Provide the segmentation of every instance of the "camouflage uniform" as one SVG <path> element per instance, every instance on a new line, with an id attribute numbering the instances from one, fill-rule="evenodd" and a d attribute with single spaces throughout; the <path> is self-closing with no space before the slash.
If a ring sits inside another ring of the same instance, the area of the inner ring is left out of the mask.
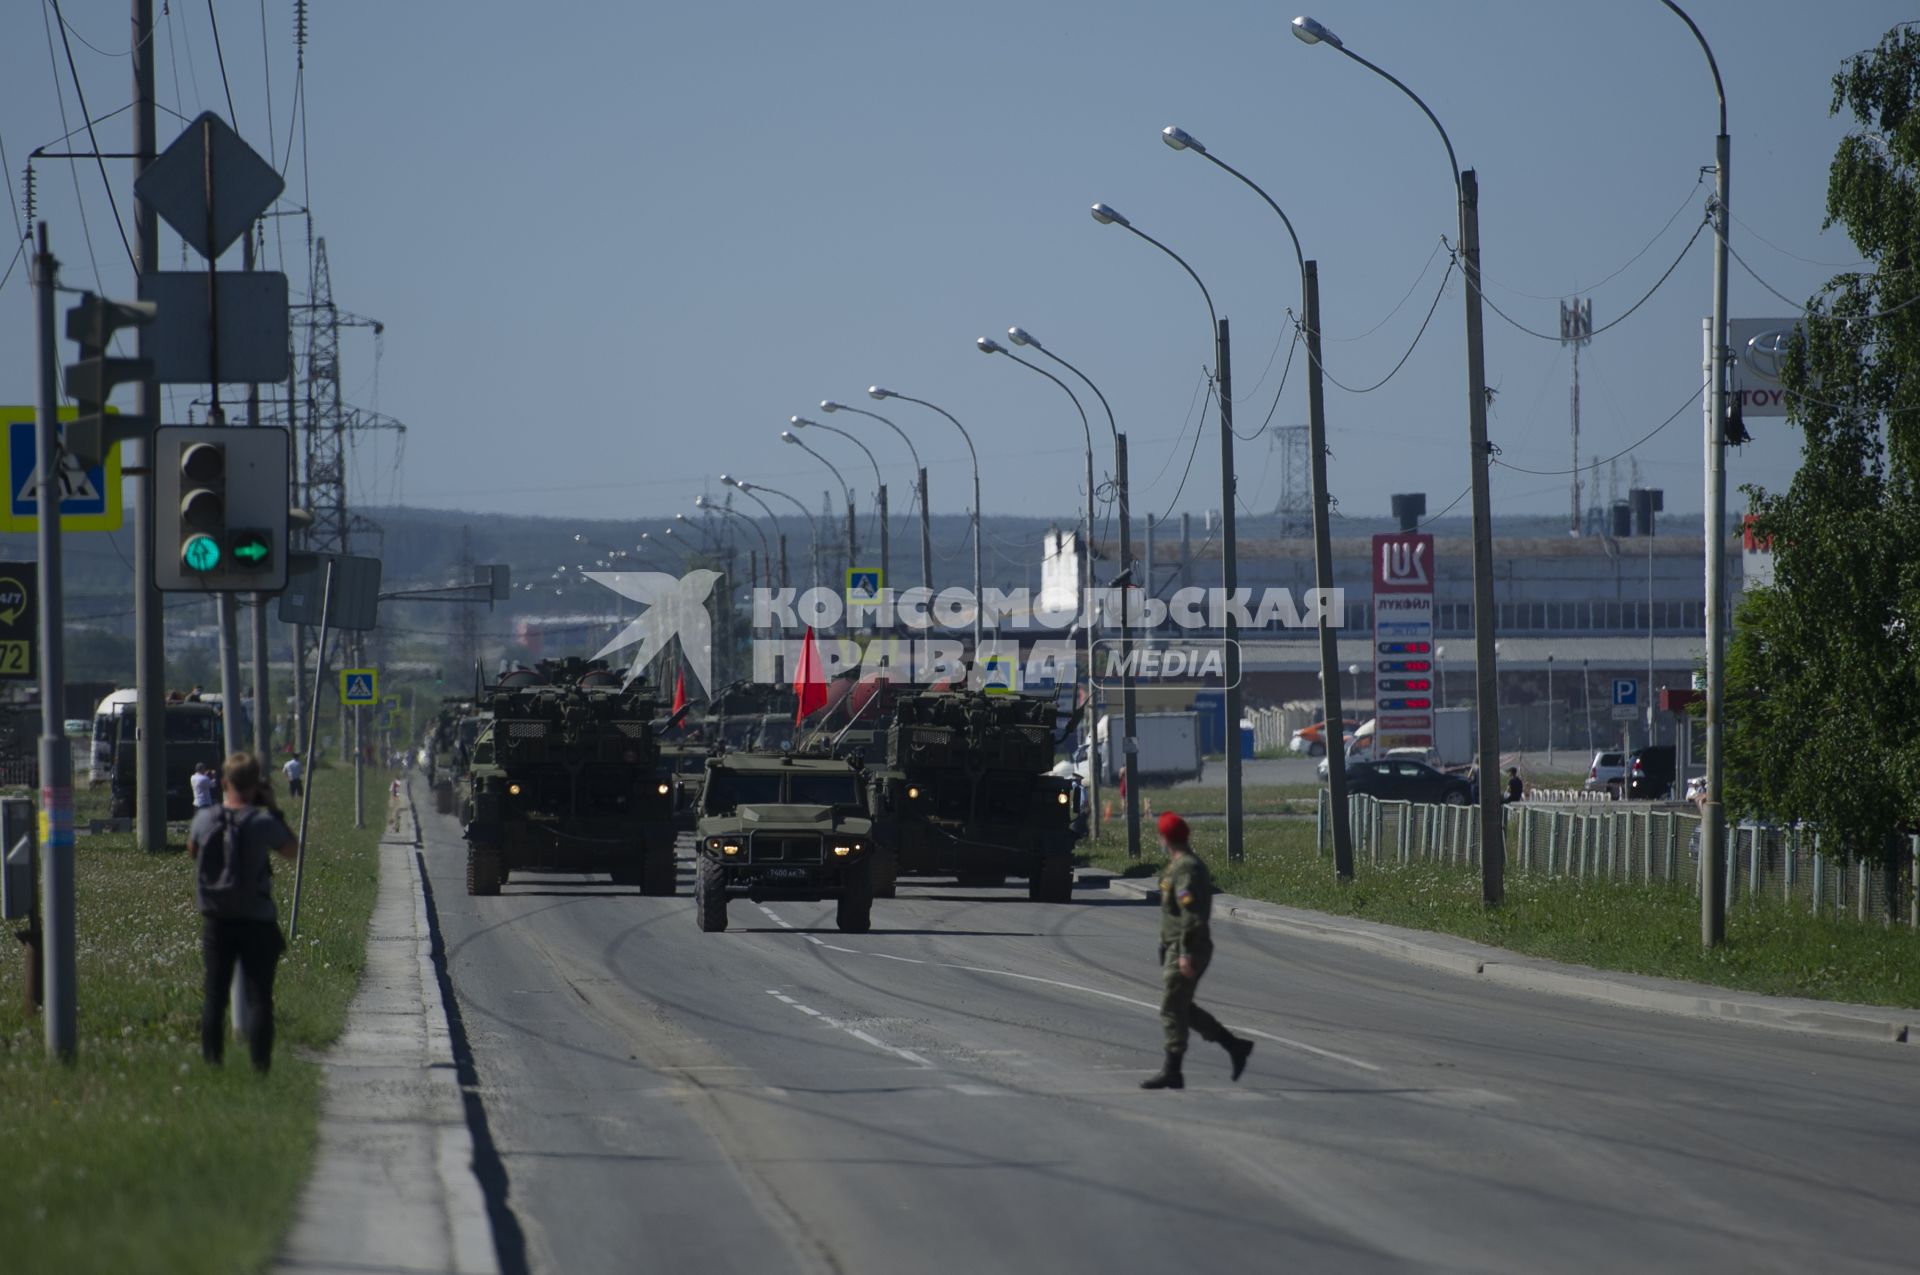
<path id="1" fill-rule="evenodd" d="M 1177 1058 L 1185 1053 L 1190 1028 L 1208 1042 L 1225 1045 L 1234 1038 L 1209 1012 L 1194 1003 L 1195 990 L 1214 953 L 1208 920 L 1215 892 L 1207 865 L 1190 850 L 1174 858 L 1160 881 L 1161 913 L 1160 944 L 1164 993 L 1160 1009 L 1168 1058 Z M 1183 955 L 1191 959 L 1192 976 L 1182 975 L 1178 962 Z"/>

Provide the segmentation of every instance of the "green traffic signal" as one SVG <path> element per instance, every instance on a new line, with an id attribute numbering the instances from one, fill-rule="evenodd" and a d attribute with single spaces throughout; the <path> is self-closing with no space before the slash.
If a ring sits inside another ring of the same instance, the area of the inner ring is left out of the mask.
<path id="1" fill-rule="evenodd" d="M 228 551 L 233 558 L 237 569 L 260 570 L 268 566 L 271 559 L 271 544 L 268 534 L 264 531 L 248 529 L 231 532 L 228 538 Z"/>
<path id="2" fill-rule="evenodd" d="M 182 545 L 181 556 L 183 565 L 190 571 L 203 574 L 216 570 L 220 564 L 222 555 L 218 542 L 214 537 L 204 534 L 196 534 L 189 537 Z"/>

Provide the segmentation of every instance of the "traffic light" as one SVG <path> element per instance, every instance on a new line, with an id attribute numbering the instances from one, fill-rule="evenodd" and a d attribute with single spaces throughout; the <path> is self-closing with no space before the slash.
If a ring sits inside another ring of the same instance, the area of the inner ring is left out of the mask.
<path id="1" fill-rule="evenodd" d="M 106 403 L 116 385 L 152 379 L 153 365 L 151 358 L 110 358 L 105 351 L 115 332 L 124 329 L 152 324 L 158 312 L 153 302 L 115 300 L 84 292 L 79 303 L 67 312 L 67 337 L 80 345 L 80 360 L 65 367 L 66 392 L 78 402 L 77 417 L 65 426 L 64 447 L 85 466 L 99 464 L 117 441 L 138 435 L 153 423 L 150 419 L 122 414 L 108 417 Z"/>
<path id="2" fill-rule="evenodd" d="M 152 536 L 155 586 L 164 591 L 276 591 L 286 586 L 289 479 L 288 434 L 278 427 L 164 427 L 154 432 L 153 459 L 154 487 Z"/>

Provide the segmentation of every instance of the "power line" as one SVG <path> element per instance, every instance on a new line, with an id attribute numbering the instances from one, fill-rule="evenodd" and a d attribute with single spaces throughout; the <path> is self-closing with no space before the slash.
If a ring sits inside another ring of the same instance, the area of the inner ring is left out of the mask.
<path id="1" fill-rule="evenodd" d="M 1414 294 L 1430 269 L 1433 262 L 1445 245 L 1444 235 L 1436 243 L 1421 271 L 1400 300 L 1387 315 L 1365 332 L 1351 337 L 1337 337 L 1329 336 L 1323 331 L 1321 335 L 1323 342 L 1336 343 L 1350 343 L 1365 339 L 1384 326 L 1391 320 Z"/>
<path id="2" fill-rule="evenodd" d="M 1490 463 L 1513 471 L 1538 476 L 1567 476 L 1577 472 L 1585 472 L 1619 459 L 1649 441 L 1669 426 L 1693 405 L 1708 388 L 1707 384 L 1703 384 L 1690 395 L 1672 415 L 1627 447 L 1609 456 L 1595 459 L 1575 469 L 1543 470 L 1531 469 L 1510 464 L 1495 457 Z"/>
<path id="3" fill-rule="evenodd" d="M 1900 312 L 1920 302 L 1920 293 L 1882 310 L 1862 315 L 1843 315 L 1828 313 L 1817 314 L 1802 303 L 1789 298 L 1755 272 L 1751 266 L 1729 245 L 1728 253 L 1754 280 L 1775 297 L 1787 305 L 1795 307 L 1796 312 L 1807 317 L 1815 317 L 1849 323 L 1874 321 Z M 1877 278 L 1877 273 L 1855 272 L 1850 278 Z"/>
<path id="4" fill-rule="evenodd" d="M 1161 516 L 1161 522 L 1170 516 L 1182 493 L 1196 455 L 1198 444 L 1204 432 L 1204 422 L 1207 405 L 1211 403 L 1213 398 L 1213 383 L 1209 377 L 1206 399 L 1201 408 L 1200 421 L 1195 430 L 1193 442 L 1180 483 L 1172 500 Z"/>
<path id="5" fill-rule="evenodd" d="M 1871 265 L 1870 261 L 1863 259 L 1843 263 L 1818 260 L 1801 256 L 1781 247 L 1767 239 L 1754 228 L 1729 210 L 1729 217 L 1746 232 L 1765 246 L 1782 255 L 1807 264 L 1836 270 L 1853 271 L 1864 265 Z"/>
<path id="6" fill-rule="evenodd" d="M 1527 299 L 1543 301 L 1557 301 L 1569 296 L 1582 296 L 1590 293 L 1614 279 L 1634 264 L 1661 239 L 1691 203 L 1698 188 L 1704 180 L 1705 169 L 1696 176 L 1679 205 L 1655 235 L 1625 263 L 1596 283 L 1556 295 L 1533 294 L 1502 284 L 1489 278 L 1482 272 L 1482 283 Z"/>
<path id="7" fill-rule="evenodd" d="M 1294 354 L 1301 343 L 1298 325 L 1294 326 L 1294 341 L 1288 350 L 1288 359 L 1268 413 L 1261 427 L 1249 436 L 1240 436 L 1236 430 L 1234 436 L 1242 441 L 1254 441 L 1267 431 L 1272 421 L 1289 376 Z"/>
<path id="8" fill-rule="evenodd" d="M 207 0 L 207 10 L 223 87 L 229 109 L 230 122 L 238 133 L 237 113 L 234 103 L 225 63 L 222 43 L 218 29 L 216 13 L 213 0 Z"/>
<path id="9" fill-rule="evenodd" d="M 1350 393 L 1361 394 L 1373 392 L 1388 383 L 1405 365 L 1427 330 L 1441 300 L 1452 271 L 1454 263 L 1450 261 L 1430 308 L 1412 342 L 1396 364 L 1383 378 L 1371 385 L 1363 388 L 1357 388 L 1344 384 L 1325 369 L 1323 361 L 1319 365 L 1323 375 L 1339 388 Z M 1292 310 L 1288 310 L 1289 317 L 1293 319 Z M 1300 320 L 1293 318 L 1297 327 Z"/>
<path id="10" fill-rule="evenodd" d="M 69 166 L 69 171 L 72 181 L 85 241 L 97 288 L 101 291 L 105 291 L 90 233 L 90 226 L 76 168 Z M 56 92 L 56 100 L 63 128 L 71 136 L 64 104 L 64 94 L 59 73 L 58 60 L 53 46 L 52 27 L 48 19 L 48 5 L 43 1 L 43 29 L 45 27 L 50 69 Z"/>
<path id="11" fill-rule="evenodd" d="M 1589 337 L 1598 335 L 1623 322 L 1645 304 L 1668 280 L 1710 223 L 1703 219 L 1678 255 L 1656 282 L 1641 298 L 1615 319 L 1589 333 Z M 1509 316 L 1490 300 L 1482 288 L 1481 295 L 1487 306 L 1509 324 L 1524 333 L 1557 344 L 1561 342 L 1560 335 L 1543 333 L 1528 327 Z"/>

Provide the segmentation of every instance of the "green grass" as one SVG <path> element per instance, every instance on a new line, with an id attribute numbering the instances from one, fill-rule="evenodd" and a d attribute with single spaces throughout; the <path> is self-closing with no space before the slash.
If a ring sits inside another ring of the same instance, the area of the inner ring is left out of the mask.
<path id="1" fill-rule="evenodd" d="M 1222 824 L 1196 823 L 1193 841 L 1224 893 L 1401 926 L 1437 931 L 1549 959 L 1769 994 L 1920 1008 L 1920 932 L 1819 916 L 1771 900 L 1741 901 L 1729 912 L 1726 945 L 1709 953 L 1699 945 L 1699 902 L 1686 886 L 1572 880 L 1508 872 L 1505 904 L 1491 910 L 1481 906 L 1479 868 L 1433 863 L 1357 865 L 1355 881 L 1342 887 L 1335 878 L 1331 858 L 1316 853 L 1314 823 L 1303 820 L 1247 825 L 1245 858 L 1237 864 L 1226 860 Z M 1084 863 L 1130 876 L 1155 875 L 1163 860 L 1151 843 L 1138 863 L 1126 859 L 1122 829 L 1115 823 L 1083 856 Z"/>
<path id="2" fill-rule="evenodd" d="M 0 1196 L 0 1261 L 8 1270 L 81 1272 L 250 1272 L 265 1268 L 289 1225 L 315 1142 L 321 1074 L 311 1055 L 337 1037 L 358 982 L 377 879 L 377 843 L 385 817 L 378 801 L 370 803 L 368 829 L 353 830 L 351 784 L 335 769 L 322 774 L 311 819 L 299 941 L 282 961 L 276 983 L 277 1040 L 273 1070 L 264 1080 L 251 1073 L 243 1041 L 229 1042 L 225 1069 L 208 1068 L 199 1060 L 200 924 L 192 905 L 192 865 L 178 843 L 163 854 L 142 854 L 130 834 L 81 837 L 76 857 L 79 1059 L 71 1067 L 46 1061 L 40 1018 L 27 1013 L 19 989 L 20 960 L 14 943 L 6 943 L 0 1013 L 0 1158 L 10 1182 Z M 293 866 L 276 860 L 275 884 L 284 929 L 290 912 Z M 104 793 L 80 795 L 80 820 L 103 813 Z"/>
<path id="3" fill-rule="evenodd" d="M 1310 814 L 1314 812 L 1320 785 L 1313 783 L 1243 784 L 1243 808 L 1249 815 Z M 1225 814 L 1225 788 L 1191 783 L 1176 787 L 1155 787 L 1142 789 L 1142 799 L 1155 813 L 1171 810 L 1184 814 Z M 1122 810 L 1117 788 L 1109 785 L 1101 789 L 1102 803 L 1112 802 L 1116 815 Z"/>

